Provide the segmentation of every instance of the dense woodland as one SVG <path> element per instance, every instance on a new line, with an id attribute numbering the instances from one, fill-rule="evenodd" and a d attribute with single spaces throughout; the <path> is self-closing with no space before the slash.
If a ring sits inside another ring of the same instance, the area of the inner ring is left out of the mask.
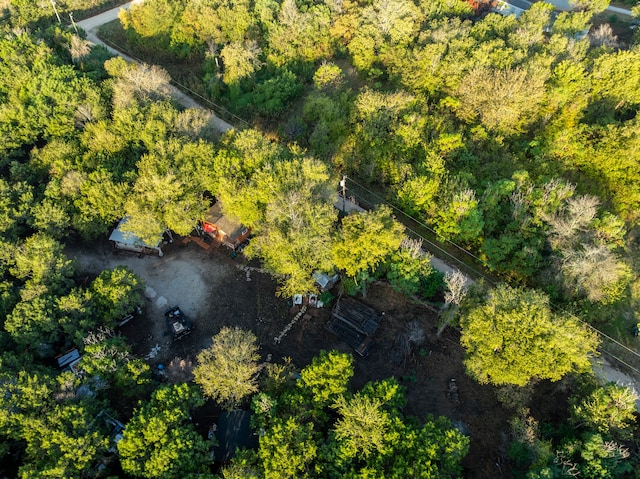
<path id="1" fill-rule="evenodd" d="M 152 243 L 167 230 L 188 236 L 216 197 L 231 216 L 253 229 L 254 237 L 244 252 L 278 277 L 281 296 L 314 291 L 313 271 L 340 272 L 346 293 L 364 296 L 371 281 L 385 280 L 412 300 L 440 300 L 441 326 L 459 329 L 469 376 L 496 387 L 499 396 L 525 394 L 540 381 L 572 377 L 570 405 L 561 422 L 540 424 L 523 409 L 514 411 L 508 455 L 514 478 L 600 478 L 637 477 L 640 461 L 635 393 L 625 386 L 598 383 L 589 371 L 600 340 L 585 322 L 623 337 L 639 321 L 640 121 L 640 37 L 620 44 L 606 27 L 592 27 L 593 18 L 607 6 L 604 0 L 579 0 L 571 13 L 556 13 L 549 4 L 537 3 L 518 18 L 489 12 L 485 4 L 455 0 L 298 1 L 294 0 L 147 0 L 121 15 L 122 41 L 146 58 L 190 66 L 188 85 L 255 125 L 219 136 L 205 111 L 180 108 L 170 100 L 169 75 L 161 67 L 130 64 L 87 42 L 71 28 L 59 25 L 47 2 L 9 1 L 0 37 L 0 315 L 0 448 L 6 473 L 24 477 L 183 477 L 264 478 L 465 477 L 460 465 L 471 441 L 445 418 L 404 416 L 404 388 L 391 378 L 351 391 L 352 358 L 335 352 L 322 352 L 310 365 L 274 364 L 262 369 L 255 337 L 248 331 L 224 329 L 198 357 L 194 383 L 160 384 L 147 363 L 132 354 L 125 340 L 111 332 L 120 318 L 143 302 L 143 281 L 124 267 L 106 271 L 90 281 L 81 281 L 63 250 L 66 241 L 89 241 L 104 235 L 125 215 L 128 230 Z M 382 193 L 388 202 L 430 226 L 442 241 L 452 241 L 472 251 L 501 284 L 491 288 L 481 282 L 468 290 L 458 276 L 436 273 L 419 243 L 409 240 L 388 206 L 342 217 L 334 206 L 340 175 L 347 175 Z M 196 432 L 189 415 L 207 399 L 226 409 L 251 408 L 260 444 L 217 471 L 208 453 L 213 443 Z M 53 358 L 73 346 L 82 349 L 81 374 L 56 371 Z M 89 12 L 107 2 L 58 1 L 59 13 Z M 125 423 L 124 438 L 115 446 L 107 417 Z"/>

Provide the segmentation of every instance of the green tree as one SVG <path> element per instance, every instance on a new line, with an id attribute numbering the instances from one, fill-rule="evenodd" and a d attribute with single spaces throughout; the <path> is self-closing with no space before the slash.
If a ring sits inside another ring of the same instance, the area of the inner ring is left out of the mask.
<path id="1" fill-rule="evenodd" d="M 470 188 L 466 187 L 458 181 L 449 181 L 441 191 L 439 201 L 439 207 L 436 211 L 432 221 L 435 231 L 441 239 L 470 243 L 476 241 L 482 232 L 484 224 L 481 211 L 474 191 Z"/>
<path id="2" fill-rule="evenodd" d="M 117 446 L 122 468 L 126 473 L 136 477 L 153 478 L 181 478 L 190 473 L 204 472 L 207 462 L 206 458 L 207 444 L 190 422 L 190 410 L 204 403 L 196 389 L 186 384 L 161 387 L 154 392 L 149 402 L 141 403 L 128 423 Z"/>
<path id="3" fill-rule="evenodd" d="M 485 304 L 473 307 L 463 312 L 460 322 L 462 329 L 461 342 L 467 353 L 465 364 L 469 373 L 481 383 L 525 385 L 533 378 L 558 380 L 568 372 L 590 370 L 589 356 L 595 354 L 598 341 L 594 333 L 579 324 L 576 318 L 560 315 L 551 311 L 548 298 L 543 294 L 532 290 L 514 289 L 504 285 L 500 285 L 489 292 Z"/>
<path id="4" fill-rule="evenodd" d="M 95 426 L 95 409 L 85 404 L 72 404 L 54 405 L 52 410 L 47 411 L 45 415 L 28 418 L 28 426 L 23 428 L 22 435 L 27 444 L 26 451 L 27 459 L 20 469 L 20 478 L 35 478 L 80 477 L 92 468 L 94 462 L 106 453 L 108 439 Z"/>
<path id="5" fill-rule="evenodd" d="M 527 477 L 534 479 L 556 478 L 567 477 L 566 473 L 570 471 L 573 475 L 590 479 L 611 479 L 624 477 L 634 470 L 634 460 L 630 458 L 630 451 L 622 445 L 613 441 L 605 441 L 600 434 L 586 433 L 579 439 L 566 441 L 557 451 L 551 464 L 528 473 Z"/>
<path id="6" fill-rule="evenodd" d="M 276 419 L 270 429 L 260 439 L 260 446 L 258 450 L 258 456 L 262 463 L 264 479 L 285 479 L 303 477 L 308 477 L 311 470 L 311 464 L 316 458 L 318 451 L 313 423 L 300 424 L 293 417 L 285 420 Z"/>
<path id="7" fill-rule="evenodd" d="M 360 177 L 372 181 L 382 181 L 389 184 L 400 184 L 408 174 L 407 164 L 415 160 L 422 160 L 425 155 L 422 131 L 425 126 L 425 119 L 419 111 L 417 98 L 406 91 L 398 91 L 386 93 L 367 88 L 360 92 L 355 100 L 351 121 L 352 132 L 339 154 L 340 160 L 344 162 L 348 172 L 353 171 Z"/>
<path id="8" fill-rule="evenodd" d="M 579 425 L 604 435 L 614 434 L 620 437 L 625 437 L 631 434 L 630 428 L 635 418 L 637 393 L 629 387 L 610 383 L 596 389 L 586 397 L 574 397 L 570 410 L 572 423 Z"/>
<path id="9" fill-rule="evenodd" d="M 151 369 L 143 360 L 133 357 L 128 346 L 122 338 L 116 337 L 101 337 L 100 333 L 94 333 L 85 338 L 85 344 L 84 353 L 78 366 L 89 378 L 99 377 L 101 381 L 106 381 L 116 394 L 127 398 L 134 397 L 144 390 L 140 387 L 151 383 Z"/>
<path id="10" fill-rule="evenodd" d="M 268 270 L 282 278 L 279 294 L 285 296 L 312 291 L 316 288 L 312 275 L 315 270 L 329 271 L 332 267 L 331 254 L 332 233 L 337 215 L 333 202 L 335 196 L 326 166 L 313 159 L 296 159 L 276 162 L 266 165 L 255 173 L 249 182 L 222 180 L 220 198 L 226 210 L 246 225 L 252 227 L 256 235 L 245 250 L 247 257 L 260 257 Z"/>
<path id="11" fill-rule="evenodd" d="M 126 266 L 118 266 L 110 270 L 104 270 L 89 286 L 90 298 L 94 313 L 99 318 L 101 323 L 109 327 L 114 327 L 117 321 L 121 319 L 136 308 L 142 306 L 144 302 L 144 281 Z"/>
<path id="12" fill-rule="evenodd" d="M 41 287 L 38 291 L 31 288 L 22 290 L 23 300 L 17 303 L 4 322 L 4 329 L 8 332 L 19 347 L 35 351 L 42 356 L 52 355 L 53 347 L 61 338 L 61 333 L 55 308 L 55 297 L 41 292 Z M 32 295 L 34 297 L 26 297 Z"/>
<path id="13" fill-rule="evenodd" d="M 357 281 L 371 273 L 392 253 L 398 249 L 402 241 L 404 229 L 402 225 L 393 218 L 390 208 L 382 205 L 375 210 L 349 215 L 342 220 L 342 228 L 333 249 L 334 262 L 337 267 L 345 272 L 347 276 Z"/>
<path id="14" fill-rule="evenodd" d="M 83 106 L 101 112 L 99 91 L 88 79 L 83 77 L 70 65 L 60 64 L 46 42 L 40 42 L 25 32 L 21 32 L 17 35 L 3 35 L 0 39 L 0 54 L 4 60 L 0 68 L 0 95 L 3 101 L 0 111 L 0 133 L 3 139 L 0 149 L 0 154 L 19 149 L 23 146 L 32 146 L 40 140 L 47 141 L 58 138 L 68 138 L 76 132 L 76 114 Z"/>
<path id="15" fill-rule="evenodd" d="M 339 416 L 334 425 L 335 436 L 340 446 L 340 455 L 345 458 L 367 457 L 375 452 L 381 454 L 385 452 L 387 442 L 393 438 L 389 431 L 391 419 L 387 411 L 382 408 L 382 401 L 362 394 L 356 394 L 348 399 L 344 396 L 340 396 L 333 407 L 337 410 Z"/>
<path id="16" fill-rule="evenodd" d="M 238 87 L 238 82 L 243 79 L 251 75 L 259 69 L 261 65 L 260 56 L 261 52 L 259 46 L 254 42 L 245 44 L 231 43 L 224 46 L 221 51 L 221 56 L 224 62 L 224 67 L 223 81 L 228 85 Z"/>
<path id="17" fill-rule="evenodd" d="M 133 233 L 147 243 L 155 245 L 166 229 L 170 229 L 181 235 L 188 235 L 205 213 L 209 206 L 209 201 L 204 198 L 204 173 L 197 167 L 207 161 L 203 157 L 212 153 L 210 147 L 201 142 L 193 143 L 177 140 L 172 140 L 168 142 L 156 144 L 153 151 L 141 157 L 138 163 L 138 176 L 132 191 L 125 204 L 125 209 L 128 220 L 122 229 Z"/>
<path id="18" fill-rule="evenodd" d="M 309 392 L 313 401 L 320 408 L 330 405 L 346 392 L 350 380 L 353 375 L 353 359 L 350 355 L 333 351 L 321 351 L 319 355 L 313 358 L 312 363 L 301 370 L 300 374 L 301 380 L 298 386 Z"/>
<path id="19" fill-rule="evenodd" d="M 63 252 L 63 244 L 44 234 L 38 233 L 29 237 L 16 248 L 13 259 L 13 264 L 9 271 L 15 278 L 35 284 L 43 284 L 53 291 L 65 291 L 71 284 L 71 277 L 74 271 L 73 262 L 66 257 Z"/>
<path id="20" fill-rule="evenodd" d="M 299 380 L 295 381 L 290 363 L 277 367 L 273 364 L 269 372 L 277 386 L 268 388 L 268 392 L 255 395 L 252 406 L 256 428 L 261 436 L 257 453 L 242 453 L 223 473 L 224 478 L 255 477 L 261 475 L 271 478 L 294 477 L 324 478 L 329 477 L 455 477 L 461 473 L 460 462 L 468 450 L 469 440 L 452 426 L 445 418 L 434 419 L 429 416 L 423 425 L 415 418 L 404 418 L 400 412 L 406 403 L 404 390 L 395 379 L 372 382 L 352 394 L 348 390 L 348 383 L 353 374 L 352 356 L 334 351 L 323 352 L 301 371 Z M 328 414 L 331 408 L 337 412 Z"/>
<path id="21" fill-rule="evenodd" d="M 541 68 L 497 70 L 479 67 L 472 70 L 464 77 L 456 93 L 459 99 L 459 103 L 456 107 L 456 114 L 462 119 L 469 122 L 478 120 L 488 129 L 502 135 L 509 135 L 523 131 L 535 120 L 544 98 L 545 86 L 549 73 Z"/>
<path id="22" fill-rule="evenodd" d="M 300 62 L 312 63 L 320 59 L 330 57 L 333 52 L 333 43 L 329 35 L 330 21 L 330 12 L 326 5 L 320 3 L 306 5 L 303 11 L 294 0 L 284 0 L 280 5 L 277 21 L 269 24 L 267 35 L 267 41 L 269 46 L 268 61 L 279 67 L 286 65 L 287 63 Z"/>
<path id="23" fill-rule="evenodd" d="M 239 329 L 224 327 L 217 335 L 212 338 L 213 344 L 208 348 L 202 350 L 197 356 L 198 364 L 193 371 L 195 382 L 201 386 L 206 396 L 212 398 L 228 409 L 233 409 L 239 406 L 244 398 L 258 390 L 257 376 L 260 370 L 257 338 L 252 332 Z"/>
<path id="24" fill-rule="evenodd" d="M 22 353 L 18 356 L 11 352 L 4 352 L 0 358 L 0 431 L 4 437 L 19 441 L 23 437 L 22 428 L 29 425 L 29 417 L 34 416 L 40 416 L 41 411 L 47 408 L 56 387 L 55 382 L 50 370 L 33 364 L 30 355 Z"/>
<path id="25" fill-rule="evenodd" d="M 387 279 L 393 288 L 407 295 L 418 295 L 424 298 L 431 298 L 444 285 L 443 280 L 443 275 L 436 270 L 431 265 L 431 260 L 432 256 L 421 249 L 422 242 L 405 238 L 402 242 L 400 249 L 392 254 L 385 265 Z"/>

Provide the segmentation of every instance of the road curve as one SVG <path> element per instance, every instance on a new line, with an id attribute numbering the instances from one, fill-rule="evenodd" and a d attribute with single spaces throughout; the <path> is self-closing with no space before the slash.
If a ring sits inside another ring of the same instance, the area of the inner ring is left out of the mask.
<path id="1" fill-rule="evenodd" d="M 77 22 L 77 26 L 83 29 L 86 33 L 87 40 L 93 44 L 103 46 L 112 54 L 120 56 L 128 61 L 140 64 L 139 61 L 106 44 L 96 36 L 96 32 L 100 26 L 117 19 L 121 10 L 128 10 L 132 4 L 140 3 L 144 0 L 134 0 L 125 4 L 84 20 Z M 212 112 L 172 85 L 168 85 L 171 91 L 171 96 L 181 105 L 186 108 L 194 108 L 208 111 L 212 115 L 210 120 L 212 124 L 220 133 L 224 133 L 233 129 L 232 125 L 226 122 L 217 116 Z"/>

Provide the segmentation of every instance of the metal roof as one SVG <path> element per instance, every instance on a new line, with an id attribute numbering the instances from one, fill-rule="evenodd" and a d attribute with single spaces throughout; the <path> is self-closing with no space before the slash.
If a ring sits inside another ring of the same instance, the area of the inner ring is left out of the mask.
<path id="1" fill-rule="evenodd" d="M 161 244 L 162 240 L 162 235 L 159 234 L 158 241 L 155 245 L 151 245 L 146 243 L 140 238 L 131 232 L 126 231 L 122 231 L 121 227 L 128 221 L 128 217 L 124 217 L 110 235 L 109 240 L 119 243 L 138 247 L 157 248 Z"/>

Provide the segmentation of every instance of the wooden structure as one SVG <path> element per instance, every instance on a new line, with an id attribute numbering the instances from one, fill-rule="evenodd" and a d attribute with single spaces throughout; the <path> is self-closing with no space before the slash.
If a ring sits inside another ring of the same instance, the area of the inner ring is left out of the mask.
<path id="1" fill-rule="evenodd" d="M 202 229 L 204 233 L 209 235 L 220 243 L 234 250 L 246 241 L 251 232 L 250 228 L 244 226 L 223 213 L 221 207 L 220 202 L 216 202 L 207 212 L 201 224 Z"/>
<path id="2" fill-rule="evenodd" d="M 360 356 L 366 356 L 374 343 L 372 339 L 380 324 L 385 315 L 352 298 L 345 298 L 339 300 L 334 307 L 331 318 L 325 327 L 329 331 L 351 346 Z"/>
<path id="3" fill-rule="evenodd" d="M 65 371 L 71 371 L 76 374 L 78 374 L 77 366 L 80 361 L 82 357 L 77 349 L 73 349 L 62 355 L 56 357 L 57 365 L 60 370 Z"/>

